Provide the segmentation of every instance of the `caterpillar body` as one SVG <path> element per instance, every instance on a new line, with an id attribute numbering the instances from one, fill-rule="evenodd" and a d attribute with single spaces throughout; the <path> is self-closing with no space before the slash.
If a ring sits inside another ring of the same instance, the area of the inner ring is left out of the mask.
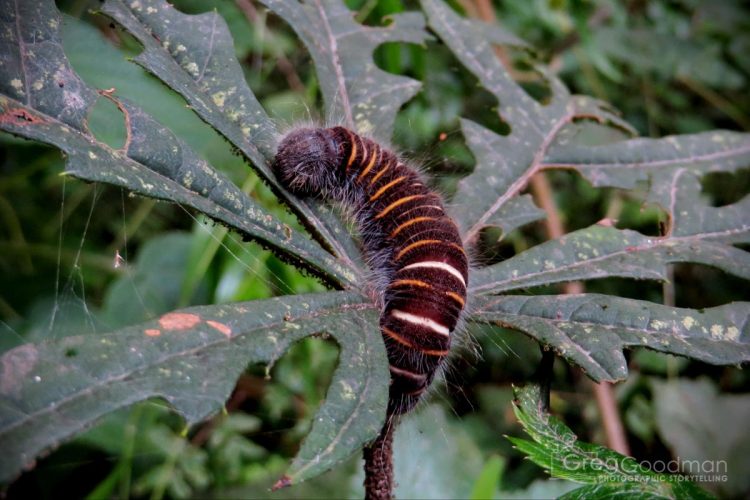
<path id="1" fill-rule="evenodd" d="M 440 196 L 423 184 L 417 172 L 400 162 L 396 155 L 374 142 L 343 127 L 298 129 L 287 135 L 280 143 L 273 167 L 281 183 L 294 193 L 303 196 L 315 195 L 329 201 L 340 202 L 353 212 L 376 283 L 383 298 L 380 326 L 389 359 L 391 378 L 388 413 L 392 415 L 407 412 L 415 406 L 449 352 L 451 337 L 465 304 L 468 278 L 468 260 L 456 225 L 446 214 Z"/>

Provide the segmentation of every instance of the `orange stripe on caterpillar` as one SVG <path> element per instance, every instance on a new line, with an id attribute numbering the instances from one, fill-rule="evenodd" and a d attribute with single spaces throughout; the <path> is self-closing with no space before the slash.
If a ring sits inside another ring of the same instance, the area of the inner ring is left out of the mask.
<path id="1" fill-rule="evenodd" d="M 365 163 L 368 159 L 370 155 L 370 151 L 368 148 L 366 142 L 360 139 L 360 140 L 362 148 L 362 158 L 360 162 L 359 163 L 360 166 Z M 376 156 L 374 153 L 372 156 L 372 160 L 374 160 Z M 348 173 L 348 168 L 347 171 Z"/>
<path id="2" fill-rule="evenodd" d="M 406 196 L 394 202 L 389 205 L 377 215 L 376 214 L 375 219 L 380 219 L 382 218 L 394 209 L 403 204 L 416 199 L 420 199 L 425 197 L 428 195 L 409 195 L 411 196 Z"/>
<path id="3" fill-rule="evenodd" d="M 418 351 L 426 355 L 431 356 L 445 356 L 450 352 L 447 350 L 438 350 L 422 349 L 411 342 L 407 340 L 400 335 L 385 327 L 381 327 L 381 330 L 385 335 L 399 343 L 407 347 Z"/>
<path id="4" fill-rule="evenodd" d="M 376 181 L 390 169 L 394 160 L 390 160 L 381 168 L 371 180 L 369 184 L 369 186 L 373 186 Z"/>
<path id="5" fill-rule="evenodd" d="M 402 212 L 396 216 L 396 217 L 400 218 L 405 216 L 409 213 L 417 210 L 424 209 L 430 209 L 439 210 L 443 215 L 445 210 L 441 207 L 436 205 L 419 205 L 417 206 L 409 209 Z"/>
<path id="6" fill-rule="evenodd" d="M 397 235 L 404 229 L 414 224 L 419 222 L 430 221 L 438 220 L 438 218 L 425 216 L 419 216 L 421 217 L 416 217 L 407 221 L 407 222 L 403 223 L 396 228 L 389 236 L 391 239 Z"/>
<path id="7" fill-rule="evenodd" d="M 379 154 L 373 154 L 371 159 L 369 163 L 361 173 L 357 176 L 357 181 L 359 181 L 366 176 L 368 172 L 372 169 L 376 162 L 375 160 L 379 157 L 382 159 L 382 151 L 380 148 L 376 148 Z M 380 163 L 379 160 L 377 163 Z"/>
<path id="8" fill-rule="evenodd" d="M 398 279 L 400 280 L 395 280 L 389 284 L 388 288 L 393 288 L 399 286 L 413 286 L 430 289 L 433 288 L 432 285 L 420 280 L 408 279 Z"/>
<path id="9" fill-rule="evenodd" d="M 396 254 L 395 259 L 397 261 L 406 254 L 412 250 L 419 247 L 431 244 L 440 245 L 445 245 L 450 246 L 458 250 L 465 255 L 465 250 L 459 245 L 455 243 L 451 242 L 447 242 L 442 240 L 432 239 L 425 239 L 410 244 L 402 249 Z"/>
<path id="10" fill-rule="evenodd" d="M 389 369 L 392 373 L 419 381 L 425 381 L 427 377 L 426 374 L 417 373 L 407 370 L 396 367 L 389 363 Z"/>
<path id="11" fill-rule="evenodd" d="M 407 176 L 401 176 L 382 187 L 371 196 L 370 195 L 369 201 L 374 201 L 384 194 L 387 190 L 403 181 Z"/>
<path id="12" fill-rule="evenodd" d="M 465 305 L 465 301 L 463 297 L 460 296 L 460 295 L 450 291 L 448 291 L 444 293 L 446 294 L 446 295 L 454 300 L 462 307 Z"/>
<path id="13" fill-rule="evenodd" d="M 349 158 L 345 170 L 348 171 L 356 157 L 357 152 L 356 141 L 352 135 L 352 133 L 347 130 L 348 135 L 349 134 L 351 146 L 351 150 Z"/>

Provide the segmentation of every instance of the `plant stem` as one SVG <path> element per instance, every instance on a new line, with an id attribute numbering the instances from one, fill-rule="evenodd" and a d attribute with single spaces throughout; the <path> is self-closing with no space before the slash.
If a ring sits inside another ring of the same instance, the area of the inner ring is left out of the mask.
<path id="1" fill-rule="evenodd" d="M 396 418 L 389 415 L 377 439 L 363 450 L 365 477 L 364 483 L 366 500 L 389 500 L 393 498 L 393 458 L 392 451 L 393 435 L 396 424 Z"/>

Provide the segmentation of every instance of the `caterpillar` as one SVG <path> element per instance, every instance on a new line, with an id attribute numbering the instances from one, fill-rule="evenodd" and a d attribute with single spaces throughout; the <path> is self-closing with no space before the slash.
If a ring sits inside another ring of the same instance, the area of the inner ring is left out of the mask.
<path id="1" fill-rule="evenodd" d="M 451 337 L 465 304 L 468 278 L 468 260 L 456 225 L 446 214 L 440 196 L 425 185 L 416 171 L 402 163 L 392 152 L 346 128 L 338 126 L 331 128 L 302 128 L 289 133 L 280 142 L 273 164 L 274 171 L 280 182 L 291 192 L 300 196 L 317 196 L 327 201 L 341 203 L 353 213 L 375 281 L 375 285 L 383 298 L 379 324 L 388 355 L 390 375 L 388 415 L 398 415 L 411 410 L 429 386 L 450 349 Z"/>

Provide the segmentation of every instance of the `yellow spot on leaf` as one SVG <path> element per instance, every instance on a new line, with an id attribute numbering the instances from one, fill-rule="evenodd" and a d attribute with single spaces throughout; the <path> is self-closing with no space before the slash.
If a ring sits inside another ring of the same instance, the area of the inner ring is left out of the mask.
<path id="1" fill-rule="evenodd" d="M 213 94 L 212 97 L 213 102 L 220 108 L 224 106 L 224 104 L 226 97 L 226 92 L 220 91 Z"/>
<path id="2" fill-rule="evenodd" d="M 696 322 L 694 318 L 687 316 L 689 317 L 685 317 L 682 321 L 683 326 L 687 329 L 690 329 Z"/>
<path id="3" fill-rule="evenodd" d="M 739 335 L 740 333 L 738 328 L 733 326 L 727 328 L 726 337 L 727 339 L 732 341 L 736 341 L 739 339 Z"/>
<path id="4" fill-rule="evenodd" d="M 186 70 L 194 76 L 198 76 L 199 72 L 199 70 L 198 66 L 195 62 L 191 62 L 185 66 Z"/>

